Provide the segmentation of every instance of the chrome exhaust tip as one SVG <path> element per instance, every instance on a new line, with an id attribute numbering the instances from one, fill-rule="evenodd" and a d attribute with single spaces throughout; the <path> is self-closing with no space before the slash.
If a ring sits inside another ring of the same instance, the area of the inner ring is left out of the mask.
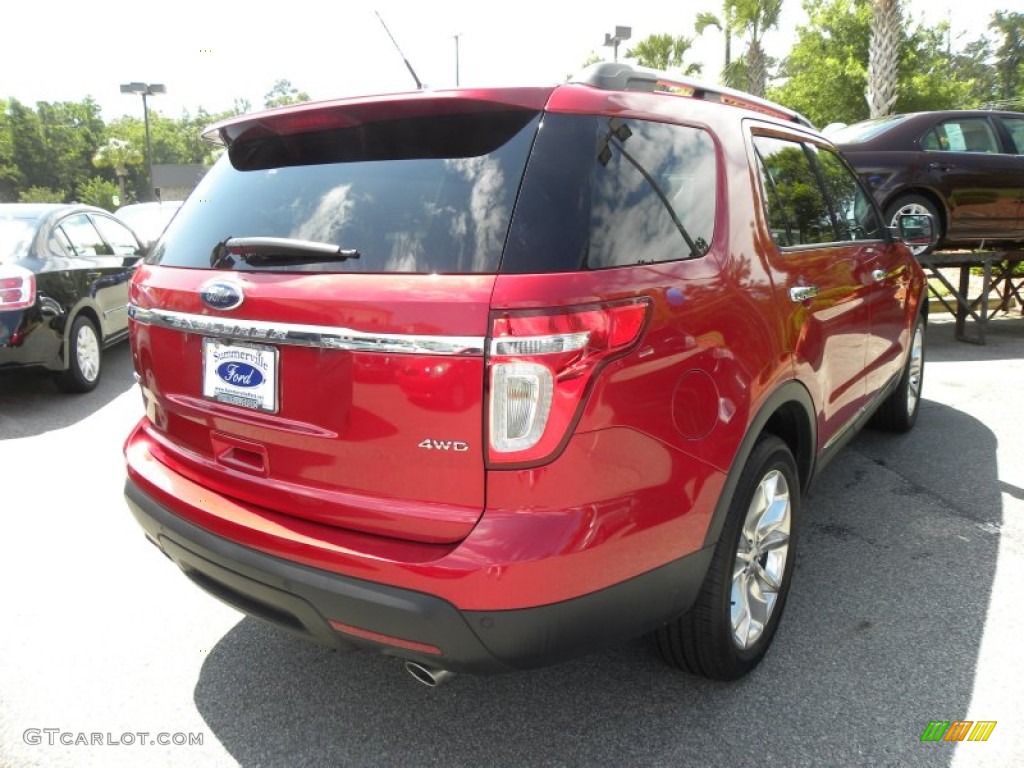
<path id="1" fill-rule="evenodd" d="M 436 687 L 451 680 L 455 675 L 452 671 L 432 667 L 413 661 L 406 661 L 404 665 L 405 669 L 419 682 L 429 687 Z"/>

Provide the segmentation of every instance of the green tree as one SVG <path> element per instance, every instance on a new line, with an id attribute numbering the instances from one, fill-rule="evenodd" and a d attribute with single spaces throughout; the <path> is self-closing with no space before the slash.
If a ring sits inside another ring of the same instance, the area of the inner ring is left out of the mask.
<path id="1" fill-rule="evenodd" d="M 65 202 L 67 196 L 65 190 L 56 190 L 45 187 L 33 186 L 21 191 L 19 195 L 19 201 L 25 203 L 60 203 Z"/>
<path id="2" fill-rule="evenodd" d="M 730 87 L 740 89 L 746 85 L 746 64 L 741 60 L 734 61 L 732 57 L 732 43 L 733 31 L 736 27 L 736 0 L 724 0 L 721 16 L 708 12 L 698 13 L 695 22 L 695 30 L 698 35 L 702 35 L 708 28 L 713 27 L 723 34 L 724 40 L 724 63 L 720 79 L 723 84 Z"/>
<path id="3" fill-rule="evenodd" d="M 17 199 L 17 188 L 19 172 L 15 161 L 12 136 L 8 114 L 8 105 L 6 100 L 0 98 L 0 202 L 12 201 Z"/>
<path id="4" fill-rule="evenodd" d="M 721 31 L 725 38 L 725 62 L 722 74 L 722 82 L 731 87 L 747 91 L 757 96 L 765 96 L 770 67 L 774 64 L 765 52 L 763 43 L 765 34 L 778 26 L 783 0 L 724 0 L 722 12 L 719 16 L 706 12 L 697 14 L 695 28 L 699 35 L 712 26 Z M 746 47 L 742 59 L 733 61 L 732 56 L 732 41 L 734 37 L 746 40 Z"/>
<path id="5" fill-rule="evenodd" d="M 968 108 L 980 106 L 977 84 L 964 78 L 958 64 L 959 57 L 951 52 L 948 41 L 949 23 L 943 22 L 935 27 L 917 27 L 909 32 L 905 43 L 901 47 L 899 92 L 894 112 L 899 113 L 929 110 Z"/>
<path id="6" fill-rule="evenodd" d="M 119 194 L 122 201 L 127 201 L 125 183 L 130 166 L 140 166 L 145 160 L 143 152 L 127 140 L 109 137 L 106 142 L 98 149 L 93 158 L 93 164 L 98 168 L 110 168 L 116 176 Z"/>
<path id="7" fill-rule="evenodd" d="M 51 187 L 72 190 L 80 183 L 93 175 L 92 159 L 103 138 L 103 125 L 98 104 L 89 97 L 80 102 L 38 102 L 36 107 L 47 158 L 45 175 L 40 179 L 34 179 L 33 183 Z"/>
<path id="8" fill-rule="evenodd" d="M 769 68 L 772 62 L 764 50 L 763 43 L 765 34 L 778 26 L 783 0 L 733 0 L 734 7 L 733 28 L 746 38 L 747 44 L 745 55 L 746 73 L 746 90 L 756 96 L 763 97 L 766 92 Z"/>
<path id="9" fill-rule="evenodd" d="M 264 107 L 268 109 L 294 103 L 309 101 L 310 97 L 307 93 L 300 91 L 292 85 L 290 81 L 286 79 L 279 79 L 264 97 Z"/>
<path id="10" fill-rule="evenodd" d="M 635 58 L 641 66 L 667 71 L 673 69 L 681 69 L 684 75 L 695 75 L 701 73 L 701 65 L 696 63 L 684 64 L 684 59 L 693 42 L 692 38 L 667 34 L 653 34 L 640 41 L 625 53 L 625 57 L 630 58 Z"/>
<path id="11" fill-rule="evenodd" d="M 94 177 L 80 183 L 76 189 L 76 197 L 80 202 L 104 208 L 110 211 L 114 210 L 121 204 L 125 202 L 123 196 L 118 196 L 118 187 L 115 183 L 100 177 Z"/>
<path id="12" fill-rule="evenodd" d="M 996 99 L 1024 108 L 1024 14 L 1015 12 L 999 11 L 994 14 L 988 27 L 1003 38 L 995 53 L 996 89 Z"/>
<path id="13" fill-rule="evenodd" d="M 868 104 L 864 97 L 867 87 L 872 0 L 804 0 L 809 23 L 797 29 L 797 40 L 782 66 L 783 84 L 770 90 L 769 97 L 803 113 L 819 126 L 834 122 L 850 123 L 869 117 Z M 986 71 L 984 40 L 969 44 L 960 52 L 950 52 L 947 41 L 948 26 L 944 23 L 932 28 L 902 26 L 900 30 L 897 97 L 893 111 L 898 112 L 980 106 L 979 95 L 985 89 L 985 78 L 972 76 Z"/>
<path id="14" fill-rule="evenodd" d="M 38 116 L 32 108 L 22 104 L 17 99 L 10 99 L 7 109 L 7 122 L 10 140 L 10 149 L 15 171 L 15 190 L 26 189 L 34 185 L 47 185 L 47 171 L 48 163 L 45 143 Z"/>

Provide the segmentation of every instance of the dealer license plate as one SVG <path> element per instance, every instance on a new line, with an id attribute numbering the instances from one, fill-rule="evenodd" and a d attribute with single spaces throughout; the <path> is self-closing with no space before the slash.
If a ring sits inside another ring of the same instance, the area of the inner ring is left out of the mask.
<path id="1" fill-rule="evenodd" d="M 275 413 L 278 409 L 278 349 L 272 346 L 233 342 L 204 338 L 203 343 L 203 395 L 208 398 L 238 406 Z"/>

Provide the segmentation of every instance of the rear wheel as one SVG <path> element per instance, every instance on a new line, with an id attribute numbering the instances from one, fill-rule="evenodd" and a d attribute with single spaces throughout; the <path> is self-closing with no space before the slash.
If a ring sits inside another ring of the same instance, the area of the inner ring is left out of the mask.
<path id="1" fill-rule="evenodd" d="M 717 547 L 699 596 L 688 614 L 656 631 L 656 639 L 663 658 L 671 665 L 713 679 L 737 679 L 755 667 L 767 651 L 780 619 L 791 582 L 795 551 L 795 526 L 801 500 L 796 465 L 788 446 L 775 435 L 766 435 L 757 442 L 739 479 Z"/>
<path id="2" fill-rule="evenodd" d="M 897 199 L 886 208 L 885 216 L 891 227 L 898 229 L 900 214 L 928 214 L 932 217 L 937 236 L 935 240 L 931 245 L 915 246 L 908 246 L 914 256 L 918 256 L 929 253 L 935 249 L 942 240 L 944 235 L 942 220 L 936 207 L 929 199 L 919 195 L 903 195 Z"/>
<path id="3" fill-rule="evenodd" d="M 80 393 L 91 391 L 98 383 L 101 371 L 101 352 L 99 336 L 94 325 L 87 317 L 79 316 L 74 320 L 69 340 L 68 359 L 68 369 L 55 375 L 55 381 L 58 387 L 65 392 Z"/>
<path id="4" fill-rule="evenodd" d="M 925 323 L 923 317 L 918 317 L 914 329 L 907 361 L 899 382 L 896 388 L 886 399 L 872 418 L 872 426 L 884 430 L 894 432 L 908 432 L 914 425 L 919 411 L 924 372 L 925 356 L 925 345 L 924 341 Z"/>

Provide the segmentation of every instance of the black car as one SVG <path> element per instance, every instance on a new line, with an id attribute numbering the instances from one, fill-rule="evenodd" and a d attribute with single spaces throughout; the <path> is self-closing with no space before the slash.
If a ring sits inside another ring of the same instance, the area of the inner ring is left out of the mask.
<path id="1" fill-rule="evenodd" d="M 102 209 L 76 204 L 0 204 L 0 372 L 17 367 L 38 366 L 52 371 L 58 387 L 69 392 L 85 392 L 94 389 L 101 376 L 101 349 L 127 338 L 128 280 L 143 250 L 133 231 Z"/>
<path id="2" fill-rule="evenodd" d="M 829 134 L 832 140 L 871 188 L 875 198 L 893 225 L 899 213 L 930 213 L 939 224 L 939 246 L 976 245 L 981 241 L 1012 242 L 1024 240 L 1024 113 L 968 110 L 926 112 L 889 116 L 856 123 Z"/>

